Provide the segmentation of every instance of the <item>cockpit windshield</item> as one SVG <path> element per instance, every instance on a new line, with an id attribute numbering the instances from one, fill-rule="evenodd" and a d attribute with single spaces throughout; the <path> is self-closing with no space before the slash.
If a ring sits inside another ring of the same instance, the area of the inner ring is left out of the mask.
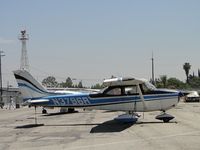
<path id="1" fill-rule="evenodd" d="M 152 91 L 156 90 L 156 87 L 152 84 L 150 82 L 146 82 L 144 83 L 146 87 L 147 88 Z"/>
<path id="2" fill-rule="evenodd" d="M 102 93 L 100 94 L 104 93 L 104 91 L 109 87 L 106 87 L 102 89 L 98 92 L 96 93 Z"/>

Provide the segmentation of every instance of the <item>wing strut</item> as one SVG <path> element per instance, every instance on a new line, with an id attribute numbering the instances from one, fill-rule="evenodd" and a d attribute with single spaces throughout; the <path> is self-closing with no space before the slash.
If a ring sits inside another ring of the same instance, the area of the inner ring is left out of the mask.
<path id="1" fill-rule="evenodd" d="M 145 103 L 143 95 L 140 87 L 138 83 L 137 85 L 138 90 L 140 97 L 140 98 L 143 104 L 144 111 L 147 110 L 146 103 Z"/>

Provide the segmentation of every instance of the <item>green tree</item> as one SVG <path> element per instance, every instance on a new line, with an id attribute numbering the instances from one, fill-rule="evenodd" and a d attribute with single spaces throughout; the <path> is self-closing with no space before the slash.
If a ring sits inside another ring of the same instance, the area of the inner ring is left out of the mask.
<path id="1" fill-rule="evenodd" d="M 169 88 L 176 89 L 184 89 L 188 86 L 187 85 L 178 79 L 176 78 L 170 78 L 166 81 L 168 82 L 167 86 L 168 85 L 167 87 Z"/>
<path id="2" fill-rule="evenodd" d="M 91 89 L 99 89 L 103 88 L 102 85 L 101 85 L 98 83 L 96 84 L 92 86 L 91 85 Z"/>
<path id="3" fill-rule="evenodd" d="M 162 83 L 164 88 L 168 87 L 167 86 L 167 76 L 165 75 L 161 75 L 163 76 L 160 76 L 161 83 Z"/>
<path id="4" fill-rule="evenodd" d="M 81 80 L 78 84 L 78 88 L 83 88 L 82 82 Z"/>
<path id="5" fill-rule="evenodd" d="M 157 88 L 163 88 L 163 85 L 160 79 L 161 78 L 155 78 L 155 82 L 154 83 Z M 150 78 L 150 83 L 154 84 L 153 83 L 152 78 L 151 80 Z"/>
<path id="6" fill-rule="evenodd" d="M 58 82 L 57 82 L 55 77 L 51 76 L 46 77 L 48 78 L 43 79 L 42 84 L 43 86 L 48 87 L 57 87 L 58 86 Z"/>
<path id="7" fill-rule="evenodd" d="M 183 66 L 184 71 L 185 69 L 186 78 L 186 82 L 189 83 L 189 78 L 188 80 L 189 75 L 189 71 L 191 68 L 191 67 L 190 63 L 185 63 Z"/>
<path id="8" fill-rule="evenodd" d="M 60 87 L 67 88 L 73 88 L 74 86 L 71 78 L 69 76 L 65 81 L 65 82 L 60 83 Z"/>
<path id="9" fill-rule="evenodd" d="M 161 75 L 160 78 L 156 78 L 155 80 L 155 84 L 157 88 L 167 88 L 167 76 L 165 75 Z"/>
<path id="10" fill-rule="evenodd" d="M 195 76 L 195 77 L 189 79 L 189 84 L 191 87 L 192 88 L 196 88 L 194 89 L 199 88 L 200 88 L 200 78 Z"/>
<path id="11" fill-rule="evenodd" d="M 66 82 L 66 87 L 70 87 L 69 88 L 73 87 L 73 82 L 71 78 L 69 77 L 67 78 L 65 84 Z"/>

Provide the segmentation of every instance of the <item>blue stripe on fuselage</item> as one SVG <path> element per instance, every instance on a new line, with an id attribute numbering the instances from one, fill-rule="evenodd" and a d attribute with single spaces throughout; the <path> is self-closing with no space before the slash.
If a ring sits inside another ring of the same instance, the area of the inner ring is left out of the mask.
<path id="1" fill-rule="evenodd" d="M 71 95 L 55 96 L 51 96 L 45 97 L 45 99 L 49 99 L 49 101 L 48 105 L 51 106 L 60 106 L 73 107 L 71 106 L 78 107 L 102 105 L 117 104 L 124 103 L 137 102 L 141 101 L 140 96 L 133 96 L 107 97 L 95 98 L 91 98 L 90 99 L 89 94 L 81 94 L 79 95 Z M 171 93 L 173 94 L 155 95 L 144 95 L 144 99 L 145 101 L 164 100 L 178 97 L 178 93 Z"/>

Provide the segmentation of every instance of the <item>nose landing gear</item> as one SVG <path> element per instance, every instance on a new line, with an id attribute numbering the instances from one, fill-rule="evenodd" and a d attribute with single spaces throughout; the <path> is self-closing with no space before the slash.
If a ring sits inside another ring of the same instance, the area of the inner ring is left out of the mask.
<path id="1" fill-rule="evenodd" d="M 171 120 L 174 119 L 174 116 L 171 115 L 166 113 L 164 110 L 162 114 L 161 112 L 161 114 L 156 116 L 155 119 L 161 120 L 165 123 L 167 123 Z"/>

